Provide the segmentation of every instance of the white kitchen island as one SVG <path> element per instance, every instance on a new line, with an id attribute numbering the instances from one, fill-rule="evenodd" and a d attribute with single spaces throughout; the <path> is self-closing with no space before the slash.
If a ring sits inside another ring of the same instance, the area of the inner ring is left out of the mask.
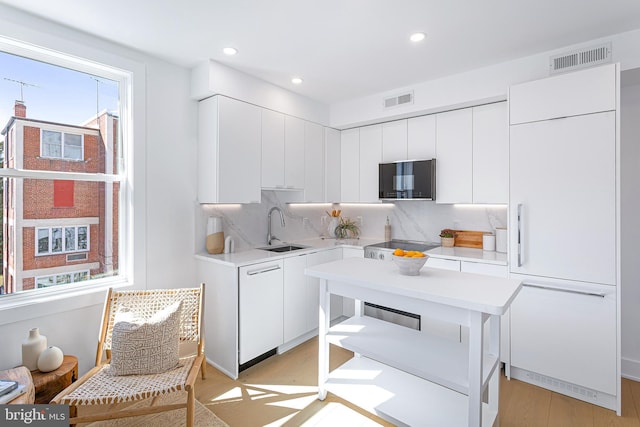
<path id="1" fill-rule="evenodd" d="M 307 268 L 305 274 L 320 279 L 319 340 L 319 397 L 322 401 L 329 391 L 397 425 L 424 426 L 492 426 L 497 416 L 498 405 L 500 317 L 508 308 L 520 289 L 521 280 L 500 278 L 423 267 L 419 276 L 401 276 L 394 263 L 360 258 L 350 258 Z M 355 316 L 330 328 L 330 294 L 340 295 L 417 314 L 423 318 L 432 318 L 460 324 L 469 327 L 469 343 L 461 343 L 429 335 L 425 332 L 404 327 L 362 315 L 357 306 Z M 329 373 L 329 343 L 354 351 L 356 357 Z"/>

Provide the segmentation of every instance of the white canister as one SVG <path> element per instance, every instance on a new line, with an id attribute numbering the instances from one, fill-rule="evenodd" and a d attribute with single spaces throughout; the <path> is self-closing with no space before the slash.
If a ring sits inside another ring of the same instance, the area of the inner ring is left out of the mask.
<path id="1" fill-rule="evenodd" d="M 496 236 L 493 234 L 484 234 L 483 237 L 483 247 L 482 247 L 484 251 L 495 251 L 496 247 Z"/>
<path id="2" fill-rule="evenodd" d="M 496 233 L 496 240 L 495 244 L 496 250 L 497 252 L 506 253 L 507 251 L 507 229 L 503 227 L 499 227 L 495 229 Z"/>
<path id="3" fill-rule="evenodd" d="M 31 371 L 36 370 L 38 358 L 41 352 L 47 348 L 47 338 L 39 333 L 39 328 L 34 328 L 29 331 L 29 335 L 22 344 L 22 365 L 26 366 Z"/>

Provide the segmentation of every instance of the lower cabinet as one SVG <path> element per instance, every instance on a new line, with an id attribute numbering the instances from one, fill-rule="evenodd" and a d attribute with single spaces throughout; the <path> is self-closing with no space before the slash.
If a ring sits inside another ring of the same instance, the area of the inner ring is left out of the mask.
<path id="1" fill-rule="evenodd" d="M 514 378 L 518 368 L 548 377 L 556 383 L 560 380 L 578 386 L 615 396 L 617 384 L 616 349 L 616 287 L 603 285 L 592 285 L 584 289 L 557 288 L 552 285 L 540 285 L 524 282 L 523 287 L 511 306 L 511 361 Z"/>
<path id="2" fill-rule="evenodd" d="M 283 343 L 283 260 L 268 262 L 239 267 L 239 314 L 238 318 L 239 330 L 239 364 L 245 363 L 264 353 L 277 347 Z"/>

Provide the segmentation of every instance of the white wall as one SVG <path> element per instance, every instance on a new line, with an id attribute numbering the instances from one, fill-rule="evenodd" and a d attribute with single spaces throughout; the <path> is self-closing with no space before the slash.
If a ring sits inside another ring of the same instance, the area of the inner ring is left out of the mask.
<path id="1" fill-rule="evenodd" d="M 132 191 L 135 205 L 133 250 L 135 258 L 131 273 L 136 287 L 172 287 L 196 285 L 195 280 L 193 205 L 196 198 L 196 174 L 195 170 L 196 130 L 195 102 L 189 98 L 190 71 L 149 57 L 145 55 L 0 5 L 0 35 L 56 50 L 124 69 L 135 70 L 133 95 L 134 133 L 133 161 L 135 166 Z M 60 347 L 64 352 L 78 356 L 81 374 L 93 365 L 104 292 L 89 292 L 70 299 L 42 302 L 21 307 L 7 308 L 11 296 L 0 299 L 0 336 L 3 340 L 0 355 L 0 370 L 21 364 L 21 344 L 32 327 L 39 327 L 42 334 L 48 337 L 49 344 Z"/>
<path id="2" fill-rule="evenodd" d="M 622 310 L 621 314 L 622 330 L 622 371 L 624 376 L 640 381 L 640 265 L 638 261 L 640 234 L 640 221 L 638 215 L 640 211 L 640 171 L 640 83 L 630 86 L 622 86 L 621 93 L 621 202 L 622 207 L 621 218 L 622 275 L 621 298 Z"/>
<path id="3" fill-rule="evenodd" d="M 419 83 L 415 85 L 379 93 L 360 98 L 348 100 L 331 105 L 329 126 L 342 129 L 418 115 L 481 104 L 487 102 L 506 99 L 508 87 L 513 84 L 548 77 L 549 56 L 579 48 L 589 47 L 600 43 L 612 42 L 612 62 L 620 62 L 622 70 L 640 67 L 640 29 L 601 39 L 588 41 L 564 48 L 493 65 L 438 79 Z M 381 101 L 386 97 L 403 93 L 408 90 L 414 90 L 414 104 L 383 110 Z"/>

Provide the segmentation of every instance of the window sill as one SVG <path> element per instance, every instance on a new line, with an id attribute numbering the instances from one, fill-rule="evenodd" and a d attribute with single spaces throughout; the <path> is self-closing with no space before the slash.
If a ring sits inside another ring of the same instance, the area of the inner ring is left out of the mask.
<path id="1" fill-rule="evenodd" d="M 72 289 L 55 289 L 55 287 L 34 291 L 35 295 L 28 292 L 22 294 L 0 296 L 0 326 L 22 321 L 54 315 L 60 313 L 73 311 L 96 305 L 103 305 L 108 288 L 123 288 L 130 287 L 134 284 L 123 279 L 118 280 L 105 280 L 89 286 L 79 286 Z"/>

